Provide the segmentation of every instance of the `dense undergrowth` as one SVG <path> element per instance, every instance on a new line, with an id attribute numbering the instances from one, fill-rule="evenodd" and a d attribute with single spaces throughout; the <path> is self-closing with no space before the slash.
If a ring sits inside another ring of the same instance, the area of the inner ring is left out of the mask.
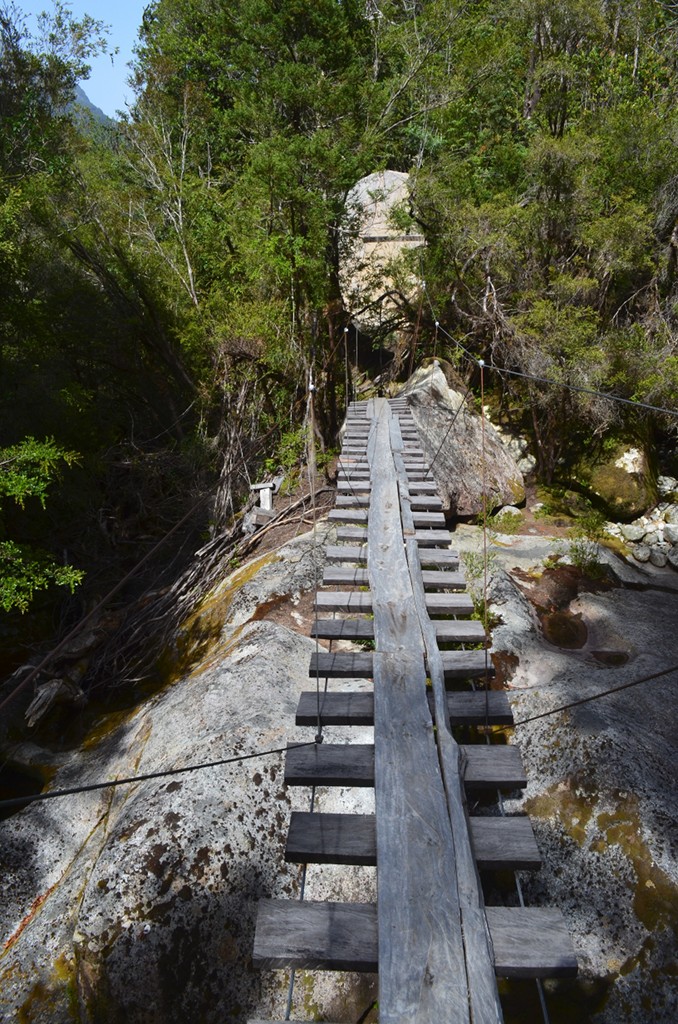
<path id="1" fill-rule="evenodd" d="M 447 361 L 462 384 L 478 388 L 477 358 L 488 364 L 487 400 L 504 423 L 528 436 L 540 481 L 562 488 L 621 439 L 640 445 L 655 473 L 658 450 L 675 447 L 673 417 L 596 397 L 595 390 L 674 409 L 678 385 L 677 11 L 668 1 L 505 0 L 501 3 L 284 1 L 158 0 L 145 10 L 133 74 L 136 103 L 116 121 L 102 126 L 75 116 L 66 103 L 93 53 L 106 45 L 101 26 L 56 5 L 39 38 L 30 36 L 12 5 L 0 10 L 0 274 L 0 361 L 3 384 L 0 448 L 6 454 L 47 442 L 78 456 L 52 474 L 47 496 L 2 497 L 0 539 L 5 555 L 40 550 L 44 584 L 84 582 L 53 609 L 56 631 L 78 618 L 176 523 L 188 516 L 168 555 L 162 550 L 121 600 L 168 586 L 239 508 L 251 481 L 300 455 L 310 428 L 320 450 L 334 446 L 347 392 L 377 365 L 371 352 L 390 353 L 382 384 L 433 353 Z M 339 264 L 352 239 L 346 197 L 359 177 L 385 167 L 411 172 L 411 203 L 398 220 L 425 234 L 427 244 L 392 270 L 397 287 L 379 329 L 347 346 L 344 329 L 355 330 L 339 285 Z M 38 608 L 42 583 L 27 554 L 28 594 Z M 317 389 L 310 421 L 307 386 L 311 373 Z M 5 586 L 3 607 L 22 607 Z M 550 379 L 552 385 L 502 371 Z"/>

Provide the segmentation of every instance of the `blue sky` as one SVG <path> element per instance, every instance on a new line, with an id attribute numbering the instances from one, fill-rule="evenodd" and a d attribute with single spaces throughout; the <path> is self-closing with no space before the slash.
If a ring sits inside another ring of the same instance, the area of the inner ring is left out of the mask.
<path id="1" fill-rule="evenodd" d="M 111 51 L 117 46 L 120 52 L 112 58 L 106 54 L 92 61 L 92 72 L 89 79 L 81 84 L 91 101 L 111 117 L 115 116 L 116 110 L 125 110 L 125 100 L 133 101 L 132 89 L 125 83 L 130 71 L 126 66 L 132 58 L 132 49 L 137 39 L 137 34 L 144 10 L 151 0 L 71 0 L 67 4 L 76 18 L 86 13 L 110 26 L 109 41 Z M 42 11 L 52 9 L 49 0 L 19 0 L 17 5 L 27 16 L 36 15 Z"/>

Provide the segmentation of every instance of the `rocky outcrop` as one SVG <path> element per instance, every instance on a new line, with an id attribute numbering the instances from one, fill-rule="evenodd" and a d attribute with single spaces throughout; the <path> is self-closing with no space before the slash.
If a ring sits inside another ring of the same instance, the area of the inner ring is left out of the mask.
<path id="1" fill-rule="evenodd" d="M 0 1019 L 45 1024 L 68 1022 L 163 1024 L 283 1018 L 287 977 L 252 970 L 251 955 L 257 900 L 262 896 L 294 896 L 299 892 L 300 868 L 283 863 L 283 845 L 290 808 L 308 809 L 308 791 L 287 790 L 282 781 L 283 755 L 276 753 L 184 774 L 37 803 L 0 824 L 0 914 L 3 950 L 0 962 Z M 299 690 L 309 688 L 308 663 L 315 644 L 291 627 L 308 628 L 308 607 L 303 596 L 322 570 L 323 550 L 308 535 L 237 570 L 199 608 L 178 644 L 183 648 L 199 636 L 201 653 L 192 670 L 137 709 L 103 718 L 81 749 L 57 758 L 33 745 L 22 752 L 25 762 L 50 764 L 53 790 L 275 750 L 290 741 L 309 741 L 308 730 L 295 730 L 294 715 Z M 298 979 L 292 1017 L 356 1020 L 373 997 L 371 979 L 308 974 Z M 374 869 L 309 869 L 306 893 L 310 899 L 374 899 Z M 317 808 L 370 811 L 371 791 L 319 792 Z M 208 650 L 202 645 L 206 634 L 213 638 Z M 359 730 L 365 743 L 371 731 Z"/>
<path id="2" fill-rule="evenodd" d="M 649 563 L 658 568 L 669 566 L 678 571 L 678 504 L 661 502 L 654 509 L 630 523 L 607 523 L 605 529 L 608 534 L 623 541 L 630 550 L 630 554 L 636 562 Z"/>
<path id="3" fill-rule="evenodd" d="M 678 999 L 674 960 L 674 937 L 678 921 L 678 867 L 675 844 L 678 797 L 675 786 L 675 720 L 671 710 L 678 699 L 678 673 L 520 725 L 511 738 L 520 744 L 528 779 L 527 791 L 506 801 L 507 813 L 529 812 L 544 862 L 540 873 L 521 876 L 527 904 L 559 905 L 565 914 L 579 962 L 580 979 L 548 991 L 550 1018 L 597 1024 L 672 1024 Z M 675 623 L 678 612 L 678 586 L 659 569 L 631 566 L 608 552 L 606 560 L 626 587 L 587 583 L 571 566 L 544 572 L 542 561 L 555 547 L 547 537 L 501 537 L 491 548 L 493 567 L 491 610 L 503 620 L 492 632 L 496 664 L 513 667 L 509 685 L 515 719 L 520 722 L 644 677 L 678 663 Z M 576 649 L 558 635 L 543 628 L 546 615 L 575 621 L 578 638 Z M 466 527 L 454 539 L 461 549 L 478 550 L 478 529 Z"/>
<path id="4" fill-rule="evenodd" d="M 424 450 L 444 500 L 453 514 L 465 517 L 481 514 L 484 509 L 483 493 L 487 492 L 490 512 L 499 506 L 520 504 L 525 496 L 523 477 L 514 459 L 487 418 L 483 421 L 461 394 L 448 387 L 446 379 L 438 363 L 434 363 L 416 372 L 400 393 L 408 398 Z"/>
<path id="5" fill-rule="evenodd" d="M 639 447 L 619 444 L 611 454 L 582 471 L 582 480 L 603 503 L 611 518 L 629 520 L 651 508 L 657 500 L 657 484 L 645 453 Z"/>

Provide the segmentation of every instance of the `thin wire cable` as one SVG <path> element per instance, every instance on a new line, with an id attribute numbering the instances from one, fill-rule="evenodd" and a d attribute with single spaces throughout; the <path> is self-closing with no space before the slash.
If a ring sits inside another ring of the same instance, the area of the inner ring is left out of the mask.
<path id="1" fill-rule="evenodd" d="M 518 721 L 511 726 L 500 727 L 501 732 L 511 728 L 515 728 L 594 701 L 626 690 L 634 687 L 678 672 L 678 665 L 632 681 L 600 692 L 589 697 L 581 698 L 550 710 Z"/>
<path id="2" fill-rule="evenodd" d="M 484 647 L 485 701 L 485 727 L 489 727 L 489 677 L 488 622 L 488 551 L 487 520 L 488 516 L 487 493 L 486 437 L 485 422 L 484 383 L 484 362 L 479 360 L 480 370 L 481 412 L 481 455 L 482 477 L 483 519 L 483 625 L 485 634 Z"/>
<path id="3" fill-rule="evenodd" d="M 284 753 L 288 750 L 315 745 L 312 740 L 304 743 L 292 744 L 281 747 L 223 759 L 154 772 L 75 787 L 8 799 L 0 800 L 0 808 L 4 808 L 49 800 L 74 795 L 164 778 L 225 765 L 238 763 L 249 760 L 276 754 Z"/>
<path id="4" fill-rule="evenodd" d="M 625 405 L 675 417 L 678 417 L 678 410 L 655 405 L 651 403 L 637 400 L 627 399 L 608 393 L 533 374 L 487 364 L 490 370 L 500 375 L 504 374 L 553 386 L 563 388 L 572 392 L 584 394 Z M 464 354 L 472 363 L 477 364 L 477 358 L 456 338 L 443 328 L 439 321 L 424 282 L 422 282 L 432 314 L 436 323 L 436 328 Z"/>
<path id="5" fill-rule="evenodd" d="M 429 470 L 432 471 L 433 467 L 457 419 L 461 412 L 464 408 L 467 400 L 471 392 L 471 387 L 469 385 L 455 414 L 438 448 L 434 457 L 429 464 Z"/>

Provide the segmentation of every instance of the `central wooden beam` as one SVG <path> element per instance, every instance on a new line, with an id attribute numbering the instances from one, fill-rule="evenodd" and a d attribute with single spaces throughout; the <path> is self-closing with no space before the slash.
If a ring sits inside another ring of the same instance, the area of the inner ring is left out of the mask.
<path id="1" fill-rule="evenodd" d="M 376 651 L 373 656 L 375 734 L 375 799 L 377 816 L 379 1008 L 380 1024 L 465 1024 L 471 1020 L 452 837 L 427 699 L 424 648 L 405 555 L 399 497 L 390 442 L 390 411 L 385 400 L 375 400 L 375 417 L 367 448 L 372 480 L 368 535 L 368 573 L 373 602 Z"/>

